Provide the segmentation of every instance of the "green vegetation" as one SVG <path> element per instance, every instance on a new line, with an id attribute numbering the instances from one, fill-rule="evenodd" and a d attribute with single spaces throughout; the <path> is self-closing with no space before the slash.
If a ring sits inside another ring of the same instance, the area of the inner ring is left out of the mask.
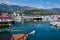
<path id="1" fill-rule="evenodd" d="M 25 10 L 24 13 L 26 15 L 52 15 L 52 13 L 48 11 L 44 10 Z"/>
<path id="2" fill-rule="evenodd" d="M 44 10 L 40 9 L 42 10 L 22 10 L 22 13 L 28 16 L 35 15 L 33 16 L 38 15 L 50 15 L 54 14 L 48 11 Z M 14 12 L 13 10 L 13 12 L 8 10 L 2 11 L 0 9 L 0 13 L 3 13 L 1 12 L 5 13 L 9 13 L 10 14 Z"/>

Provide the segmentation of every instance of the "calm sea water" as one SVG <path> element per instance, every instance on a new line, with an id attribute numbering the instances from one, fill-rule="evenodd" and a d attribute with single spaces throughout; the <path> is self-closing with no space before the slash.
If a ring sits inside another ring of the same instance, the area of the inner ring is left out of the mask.
<path id="1" fill-rule="evenodd" d="M 27 31 L 27 34 L 33 31 L 33 30 L 35 30 L 35 34 L 30 34 L 27 40 L 60 40 L 60 29 L 51 28 L 51 26 L 50 26 L 49 22 L 24 22 L 24 24 L 18 23 L 18 22 L 13 25 L 13 27 L 10 28 L 10 30 L 24 30 Z M 19 34 L 23 32 L 10 32 L 10 34 Z M 9 33 L 5 33 L 6 35 L 9 34 Z M 23 33 L 24 33 L 24 32 Z"/>

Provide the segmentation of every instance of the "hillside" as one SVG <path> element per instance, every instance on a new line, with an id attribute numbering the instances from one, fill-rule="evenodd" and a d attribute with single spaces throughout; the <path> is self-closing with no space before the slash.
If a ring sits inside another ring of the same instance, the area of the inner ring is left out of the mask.
<path id="1" fill-rule="evenodd" d="M 26 15 L 51 15 L 52 13 L 46 10 L 42 9 L 35 8 L 33 7 L 25 6 L 13 5 L 1 4 L 0 5 L 0 13 L 4 12 L 8 12 L 9 14 L 17 11 L 21 11 L 21 10 L 25 12 L 22 12 Z"/>
<path id="2" fill-rule="evenodd" d="M 48 11 L 42 9 L 40 10 L 25 10 L 24 13 L 26 15 L 52 15 L 52 13 Z"/>
<path id="3" fill-rule="evenodd" d="M 24 10 L 30 10 L 35 9 L 35 8 L 27 6 L 23 6 L 15 5 L 10 5 L 4 4 L 0 4 L 0 11 L 5 12 L 10 11 L 11 12 L 16 11 L 20 11 L 21 9 Z"/>
<path id="4" fill-rule="evenodd" d="M 53 13 L 54 14 L 60 14 L 60 8 L 53 8 L 51 9 L 46 9 L 49 11 Z"/>

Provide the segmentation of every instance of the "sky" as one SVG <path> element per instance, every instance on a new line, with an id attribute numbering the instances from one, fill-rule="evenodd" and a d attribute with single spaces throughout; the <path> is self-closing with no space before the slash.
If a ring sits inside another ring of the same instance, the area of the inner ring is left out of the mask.
<path id="1" fill-rule="evenodd" d="M 43 8 L 47 9 L 52 8 L 60 8 L 60 0 L 0 0 L 0 4 L 3 3 L 10 5 L 16 5 L 23 6 L 27 6 L 39 8 Z"/>

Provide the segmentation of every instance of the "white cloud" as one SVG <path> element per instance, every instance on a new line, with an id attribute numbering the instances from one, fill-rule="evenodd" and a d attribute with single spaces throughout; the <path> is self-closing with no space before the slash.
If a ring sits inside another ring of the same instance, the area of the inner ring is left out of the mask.
<path id="1" fill-rule="evenodd" d="M 37 8 L 41 8 L 44 9 L 45 7 L 40 6 Z"/>
<path id="2" fill-rule="evenodd" d="M 0 5 L 2 3 L 10 5 L 17 5 L 17 3 L 10 2 L 9 0 L 0 0 Z"/>
<path id="3" fill-rule="evenodd" d="M 33 7 L 41 9 L 45 9 L 45 7 L 43 6 L 30 6 Z"/>
<path id="4" fill-rule="evenodd" d="M 46 4 L 50 4 L 50 2 L 46 2 Z"/>
<path id="5" fill-rule="evenodd" d="M 10 2 L 6 0 L 0 0 L 0 5 L 2 3 L 9 4 Z"/>
<path id="6" fill-rule="evenodd" d="M 60 4 L 54 4 L 55 8 L 60 8 Z"/>
<path id="7" fill-rule="evenodd" d="M 5 4 L 10 4 L 10 2 L 8 1 L 4 1 Z"/>

